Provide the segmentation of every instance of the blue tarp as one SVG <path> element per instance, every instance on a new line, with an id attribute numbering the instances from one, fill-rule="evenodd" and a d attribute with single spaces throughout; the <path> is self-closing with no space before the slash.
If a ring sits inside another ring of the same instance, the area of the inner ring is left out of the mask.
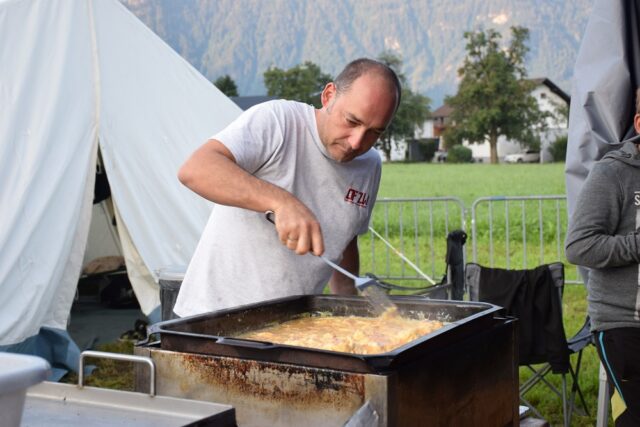
<path id="1" fill-rule="evenodd" d="M 79 363 L 80 350 L 67 331 L 63 330 L 46 327 L 42 327 L 37 335 L 28 338 L 20 343 L 8 345 L 0 346 L 0 351 L 33 355 L 41 357 L 48 361 L 51 366 L 51 373 L 47 380 L 50 381 L 58 381 L 70 371 L 77 372 L 77 368 Z"/>

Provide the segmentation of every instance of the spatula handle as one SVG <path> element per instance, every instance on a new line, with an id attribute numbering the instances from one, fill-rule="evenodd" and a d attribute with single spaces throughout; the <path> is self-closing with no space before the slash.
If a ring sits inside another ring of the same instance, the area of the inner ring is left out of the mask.
<path id="1" fill-rule="evenodd" d="M 340 272 L 344 275 L 350 278 L 356 282 L 359 278 L 354 275 L 338 265 L 331 261 L 327 258 L 322 255 L 318 257 L 321 258 L 325 263 L 329 265 L 336 270 Z"/>

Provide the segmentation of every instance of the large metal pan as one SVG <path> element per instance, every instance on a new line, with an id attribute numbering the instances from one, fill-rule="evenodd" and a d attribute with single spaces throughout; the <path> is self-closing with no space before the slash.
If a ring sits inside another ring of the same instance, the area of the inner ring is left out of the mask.
<path id="1" fill-rule="evenodd" d="M 403 316 L 439 320 L 446 322 L 444 327 L 386 353 L 365 355 L 337 352 L 232 338 L 245 332 L 303 316 L 317 314 L 370 316 L 370 305 L 366 299 L 356 296 L 308 295 L 289 297 L 241 307 L 157 323 L 151 326 L 150 334 L 160 334 L 160 347 L 165 350 L 242 358 L 365 373 L 383 373 L 392 371 L 399 366 L 424 357 L 425 353 L 436 352 L 475 333 L 491 328 L 494 324 L 494 316 L 501 308 L 488 303 L 434 300 L 415 297 L 391 297 Z"/>

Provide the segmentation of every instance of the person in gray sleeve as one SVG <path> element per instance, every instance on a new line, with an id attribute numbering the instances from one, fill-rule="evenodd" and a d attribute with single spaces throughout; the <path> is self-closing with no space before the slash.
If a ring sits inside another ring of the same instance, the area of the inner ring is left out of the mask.
<path id="1" fill-rule="evenodd" d="M 640 139 L 627 142 L 618 150 L 610 152 L 594 165 L 578 197 L 576 208 L 570 220 L 565 244 L 566 256 L 569 262 L 589 268 L 588 288 L 588 309 L 595 341 L 601 361 L 606 369 L 611 392 L 612 415 L 616 426 L 640 426 L 640 191 Z M 634 117 L 634 128 L 640 135 L 640 90 L 638 90 L 636 100 L 636 113 Z"/>

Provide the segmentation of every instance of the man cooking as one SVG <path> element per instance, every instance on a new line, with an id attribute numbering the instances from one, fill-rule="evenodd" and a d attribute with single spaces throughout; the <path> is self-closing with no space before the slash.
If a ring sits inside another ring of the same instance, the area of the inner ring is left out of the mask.
<path id="1" fill-rule="evenodd" d="M 332 269 L 315 255 L 324 255 L 357 275 L 359 270 L 358 235 L 366 232 L 378 189 L 381 172 L 381 161 L 377 152 L 371 148 L 390 123 L 400 102 L 401 87 L 396 74 L 386 65 L 374 60 L 363 58 L 349 63 L 333 82 L 327 84 L 321 94 L 321 110 L 299 102 L 280 100 L 260 104 L 241 114 L 235 121 L 196 150 L 180 169 L 178 177 L 182 183 L 203 197 L 216 203 L 187 271 L 174 310 L 181 317 L 292 295 L 321 293 L 327 281 L 333 294 L 356 294 L 353 281 Z M 265 219 L 265 211 L 274 211 L 275 226 Z"/>

